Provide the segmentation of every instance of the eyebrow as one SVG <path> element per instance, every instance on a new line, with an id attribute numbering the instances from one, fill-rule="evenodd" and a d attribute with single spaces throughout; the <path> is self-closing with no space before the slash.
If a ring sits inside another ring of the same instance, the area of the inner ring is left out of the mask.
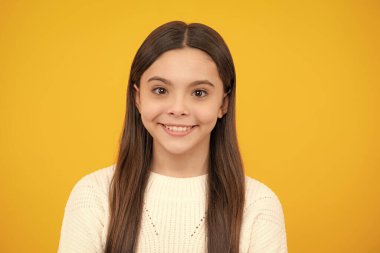
<path id="1" fill-rule="evenodd" d="M 190 86 L 200 85 L 201 84 L 205 84 L 209 85 L 213 87 L 215 87 L 215 85 L 208 80 L 204 79 L 206 80 L 197 80 L 190 83 Z M 154 76 L 150 78 L 149 78 L 147 82 L 149 82 L 155 80 L 160 81 L 166 84 L 171 85 L 173 84 L 168 80 L 164 78 L 158 76 Z"/>

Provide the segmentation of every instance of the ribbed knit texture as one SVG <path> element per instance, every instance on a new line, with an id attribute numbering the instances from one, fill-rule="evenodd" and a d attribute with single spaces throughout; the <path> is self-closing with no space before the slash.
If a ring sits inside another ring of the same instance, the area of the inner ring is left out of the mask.
<path id="1" fill-rule="evenodd" d="M 137 251 L 143 253 L 147 252 L 186 253 L 205 252 L 206 246 L 205 221 L 206 199 L 206 185 L 207 175 L 188 178 L 175 178 L 151 172 L 146 191 L 144 207 L 142 217 L 142 226 L 138 241 Z M 109 220 L 109 208 L 108 197 L 109 187 L 115 168 L 113 164 L 112 166 L 99 170 L 85 176 L 76 183 L 70 195 L 66 206 L 61 231 L 58 253 L 83 253 L 104 252 Z M 283 212 L 281 204 L 275 193 L 261 182 L 246 176 L 246 197 L 240 241 L 240 252 L 259 253 L 280 253 L 287 252 L 287 242 Z"/>

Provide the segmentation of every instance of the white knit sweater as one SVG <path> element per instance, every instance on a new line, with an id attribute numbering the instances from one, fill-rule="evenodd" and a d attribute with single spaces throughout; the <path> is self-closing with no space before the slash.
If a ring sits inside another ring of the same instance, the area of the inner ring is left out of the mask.
<path id="1" fill-rule="evenodd" d="M 146 190 L 145 201 L 142 217 L 142 226 L 138 241 L 138 252 L 192 253 L 199 252 L 205 252 L 206 243 L 205 222 L 206 195 L 205 190 L 207 175 L 188 178 L 175 178 L 151 172 Z M 85 176 L 79 180 L 73 189 L 67 202 L 63 219 L 58 252 L 63 253 L 87 253 L 104 252 L 109 218 L 109 206 L 108 195 L 110 182 L 114 172 L 115 165 L 99 170 Z M 287 243 L 283 211 L 280 201 L 273 191 L 261 182 L 246 176 L 246 197 L 243 221 L 240 240 L 240 252 L 259 253 L 280 253 L 287 252 Z"/>

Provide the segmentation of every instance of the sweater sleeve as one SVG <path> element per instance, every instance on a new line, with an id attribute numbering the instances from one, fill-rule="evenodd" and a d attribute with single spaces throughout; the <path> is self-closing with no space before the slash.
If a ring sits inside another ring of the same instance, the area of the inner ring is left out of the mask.
<path id="1" fill-rule="evenodd" d="M 249 208 L 254 208 L 256 211 L 252 211 L 253 217 L 250 242 L 248 253 L 287 253 L 287 240 L 286 233 L 283 210 L 280 202 L 277 196 L 273 192 L 268 189 L 265 195 L 253 202 Z"/>
<path id="2" fill-rule="evenodd" d="M 81 252 L 92 253 L 103 252 L 102 237 L 102 233 L 105 225 L 104 222 L 105 214 L 104 199 L 103 195 L 89 175 L 87 175 L 77 182 L 70 194 L 69 198 L 66 205 L 61 230 L 60 240 L 58 250 L 59 253 L 72 253 Z"/>

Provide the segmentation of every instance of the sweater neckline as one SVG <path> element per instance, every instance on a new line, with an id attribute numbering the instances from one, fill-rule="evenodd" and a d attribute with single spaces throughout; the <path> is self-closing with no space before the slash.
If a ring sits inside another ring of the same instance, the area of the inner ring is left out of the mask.
<path id="1" fill-rule="evenodd" d="M 147 190 L 147 195 L 151 198 L 157 198 L 163 200 L 197 201 L 203 200 L 205 195 L 205 190 L 206 182 L 208 174 L 198 176 L 183 178 L 169 176 L 150 171 L 150 176 L 148 181 Z"/>
<path id="2" fill-rule="evenodd" d="M 192 181 L 194 182 L 201 181 L 206 179 L 208 174 L 198 175 L 200 176 L 186 177 L 177 177 L 165 175 L 161 174 L 156 172 L 150 171 L 150 176 L 155 179 L 154 180 L 173 181 L 192 182 Z"/>

